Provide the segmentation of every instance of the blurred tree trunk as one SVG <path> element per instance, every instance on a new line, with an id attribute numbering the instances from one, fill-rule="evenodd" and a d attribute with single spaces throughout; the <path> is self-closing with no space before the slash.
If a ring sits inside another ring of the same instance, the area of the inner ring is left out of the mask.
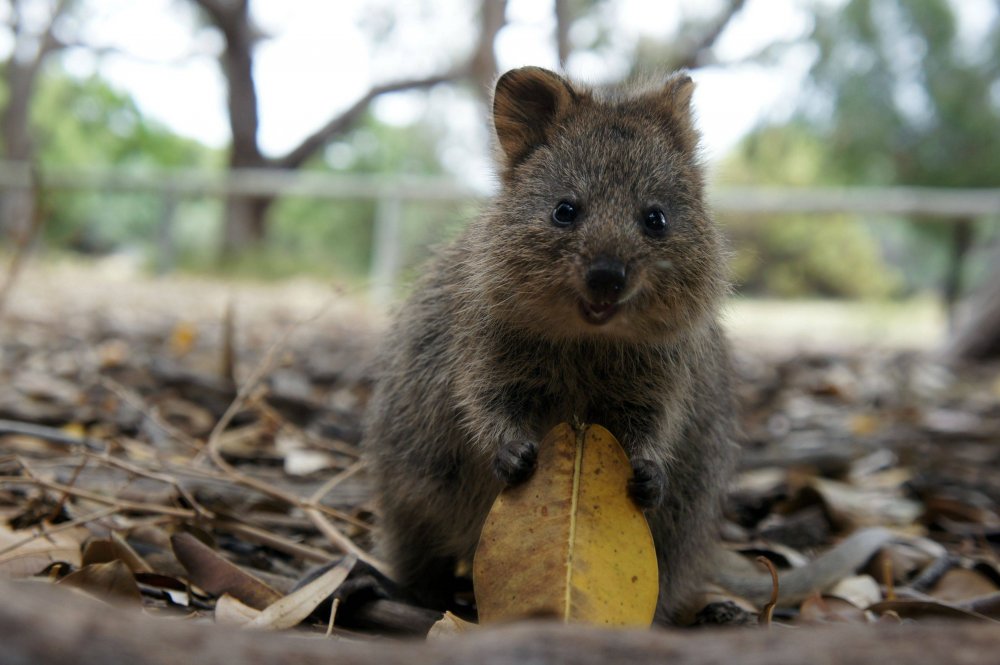
<path id="1" fill-rule="evenodd" d="M 262 36 L 253 24 L 248 0 L 192 0 L 204 13 L 210 22 L 223 36 L 226 44 L 219 61 L 228 85 L 228 111 L 232 140 L 229 163 L 230 169 L 268 169 L 291 170 L 298 169 L 311 157 L 317 153 L 333 138 L 349 130 L 376 98 L 384 94 L 413 89 L 427 88 L 456 78 L 464 73 L 461 68 L 422 78 L 407 79 L 374 86 L 346 110 L 336 115 L 283 156 L 269 157 L 262 154 L 258 141 L 259 120 L 257 94 L 253 73 L 254 50 Z M 267 215 L 275 200 L 272 195 L 258 196 L 231 196 L 226 200 L 222 253 L 223 260 L 231 260 L 242 251 L 261 243 L 267 234 Z"/>
<path id="2" fill-rule="evenodd" d="M 3 69 L 8 100 L 0 113 L 0 138 L 3 144 L 3 160 L 13 162 L 31 162 L 33 155 L 33 143 L 31 138 L 30 117 L 31 104 L 43 64 L 48 56 L 65 46 L 55 35 L 55 26 L 71 6 L 71 0 L 58 0 L 52 7 L 47 22 L 39 32 L 25 25 L 23 15 L 26 9 L 24 0 L 8 0 L 9 10 L 8 27 L 14 39 L 10 56 Z M 0 236 L 9 241 L 16 241 L 26 233 L 33 217 L 34 198 L 30 189 L 12 189 L 0 191 Z"/>
<path id="3" fill-rule="evenodd" d="M 554 11 L 556 26 L 555 35 L 558 61 L 560 70 L 565 71 L 566 65 L 572 50 L 569 35 L 570 28 L 573 20 L 573 14 L 571 6 L 571 0 L 555 0 Z"/>
<path id="4" fill-rule="evenodd" d="M 482 100 L 487 101 L 491 98 L 494 84 L 498 75 L 498 65 L 495 53 L 495 42 L 498 34 L 506 24 L 506 16 L 507 0 L 481 0 L 479 13 L 480 27 L 479 37 L 469 64 L 469 73 L 479 95 Z"/>
<path id="5" fill-rule="evenodd" d="M 956 308 L 962 292 L 965 261 L 973 241 L 973 221 L 969 219 L 957 219 L 952 221 L 949 231 L 949 254 L 943 288 L 943 295 L 949 326 L 953 331 L 956 324 Z"/>
<path id="6" fill-rule="evenodd" d="M 949 343 L 948 354 L 953 359 L 965 361 L 976 361 L 1000 358 L 1000 238 L 995 245 L 990 263 L 991 271 L 984 283 L 970 299 L 967 309 L 968 315 L 957 327 Z"/>
<path id="7" fill-rule="evenodd" d="M 260 37 L 250 21 L 249 0 L 196 0 L 212 24 L 223 35 L 225 46 L 220 58 L 220 65 L 227 82 L 227 108 L 232 142 L 229 157 L 230 170 L 264 168 L 266 161 L 260 151 L 258 141 L 259 120 L 257 95 L 253 74 L 253 51 Z M 269 200 L 253 200 L 240 196 L 229 196 L 225 202 L 224 225 L 222 245 L 223 258 L 230 260 L 241 250 L 261 243 L 266 235 L 265 216 L 270 204 Z"/>

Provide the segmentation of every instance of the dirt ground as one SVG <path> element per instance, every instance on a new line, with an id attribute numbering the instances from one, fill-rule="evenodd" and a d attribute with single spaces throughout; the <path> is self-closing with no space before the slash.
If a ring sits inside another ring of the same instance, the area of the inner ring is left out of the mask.
<path id="1" fill-rule="evenodd" d="M 257 613 L 304 582 L 311 567 L 352 551 L 359 559 L 333 594 L 343 600 L 335 628 L 347 634 L 425 633 L 438 615 L 399 601 L 370 551 L 374 510 L 357 447 L 369 380 L 367 362 L 386 315 L 366 305 L 362 291 L 309 281 L 229 284 L 203 277 L 146 277 L 129 264 L 108 262 L 94 266 L 67 263 L 29 266 L 11 295 L 0 325 L 0 579 L 41 578 L 102 594 L 123 594 L 150 612 L 233 619 L 232 594 Z M 762 553 L 780 567 L 799 565 L 861 527 L 890 528 L 899 540 L 828 592 L 774 615 L 786 623 L 865 622 L 946 616 L 981 622 L 1000 615 L 1000 372 L 997 367 L 948 367 L 935 357 L 946 330 L 935 303 L 863 304 L 732 301 L 725 316 L 736 350 L 745 437 L 743 463 L 730 495 L 722 539 L 750 557 Z M 735 597 L 707 595 L 702 623 L 756 623 L 760 610 Z M 219 582 L 222 559 L 269 586 L 264 600 L 245 591 L 258 583 L 241 577 L 232 589 Z M 326 630 L 326 617 L 308 612 L 304 629 Z M 179 534 L 210 544 L 203 552 Z M 455 599 L 471 614 L 470 596 Z M 104 567 L 122 561 L 113 575 Z"/>

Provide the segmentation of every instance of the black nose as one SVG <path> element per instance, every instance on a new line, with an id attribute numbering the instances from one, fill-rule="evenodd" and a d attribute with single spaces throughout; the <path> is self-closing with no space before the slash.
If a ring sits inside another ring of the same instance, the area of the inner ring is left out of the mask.
<path id="1" fill-rule="evenodd" d="M 624 290 L 626 283 L 626 269 L 624 264 L 617 260 L 604 257 L 599 257 L 590 265 L 585 278 L 587 288 L 590 296 L 595 303 L 606 304 L 617 302 L 620 293 Z"/>

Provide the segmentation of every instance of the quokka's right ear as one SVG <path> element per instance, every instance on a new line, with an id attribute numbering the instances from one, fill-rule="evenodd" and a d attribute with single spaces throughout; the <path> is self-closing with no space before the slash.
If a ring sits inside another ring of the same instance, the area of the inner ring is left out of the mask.
<path id="1" fill-rule="evenodd" d="M 494 124 L 501 149 L 506 157 L 508 168 L 519 164 L 537 147 L 546 143 L 556 122 L 578 96 L 567 81 L 554 72 L 538 67 L 524 67 L 511 70 L 502 75 L 496 84 L 493 102 Z"/>

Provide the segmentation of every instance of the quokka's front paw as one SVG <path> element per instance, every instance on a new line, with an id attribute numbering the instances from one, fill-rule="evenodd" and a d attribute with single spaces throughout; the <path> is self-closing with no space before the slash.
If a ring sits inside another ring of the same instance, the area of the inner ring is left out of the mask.
<path id="1" fill-rule="evenodd" d="M 533 440 L 518 440 L 506 444 L 500 450 L 494 459 L 494 471 L 498 478 L 507 485 L 518 485 L 528 480 L 535 470 L 537 460 L 538 446 Z"/>
<path id="2" fill-rule="evenodd" d="M 630 496 L 637 505 L 644 510 L 658 507 L 663 500 L 666 488 L 666 480 L 665 475 L 661 469 L 651 461 L 646 459 L 632 460 L 633 476 L 628 483 L 628 491 Z"/>

